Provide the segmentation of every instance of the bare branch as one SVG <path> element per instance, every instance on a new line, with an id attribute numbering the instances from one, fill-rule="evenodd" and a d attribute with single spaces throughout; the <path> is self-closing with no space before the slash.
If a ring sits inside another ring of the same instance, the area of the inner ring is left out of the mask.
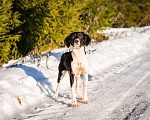
<path id="1" fill-rule="evenodd" d="M 102 14 L 102 11 L 106 10 L 104 8 L 100 6 L 100 7 L 97 8 L 98 14 L 97 12 L 97 16 L 96 14 L 92 23 L 92 21 L 91 17 L 89 16 L 91 16 L 89 11 L 88 15 L 90 23 L 90 25 L 88 25 L 88 26 L 85 31 L 85 32 L 89 32 L 90 28 L 94 25 L 96 24 L 94 23 L 98 23 L 98 19 L 101 12 Z M 100 8 L 102 8 L 101 11 L 100 10 L 99 12 Z"/>
<path id="2" fill-rule="evenodd" d="M 124 17 L 120 11 L 114 20 L 113 20 L 111 24 L 115 23 L 119 17 L 120 15 L 124 21 Z"/>

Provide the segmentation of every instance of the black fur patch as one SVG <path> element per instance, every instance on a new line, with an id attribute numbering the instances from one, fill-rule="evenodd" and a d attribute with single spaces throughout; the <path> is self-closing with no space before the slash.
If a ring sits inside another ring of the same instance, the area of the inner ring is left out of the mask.
<path id="1" fill-rule="evenodd" d="M 71 53 L 72 52 L 68 52 L 64 53 L 61 57 L 61 58 L 59 66 L 59 70 L 63 71 L 64 70 L 71 71 L 71 63 L 73 60 Z"/>
<path id="2" fill-rule="evenodd" d="M 58 84 L 60 82 L 63 70 L 64 71 L 65 70 L 69 71 L 70 77 L 70 82 L 71 88 L 74 82 L 74 75 L 72 74 L 71 63 L 73 60 L 71 53 L 72 52 L 67 52 L 63 54 L 61 58 L 61 60 L 59 66 L 58 80 Z"/>

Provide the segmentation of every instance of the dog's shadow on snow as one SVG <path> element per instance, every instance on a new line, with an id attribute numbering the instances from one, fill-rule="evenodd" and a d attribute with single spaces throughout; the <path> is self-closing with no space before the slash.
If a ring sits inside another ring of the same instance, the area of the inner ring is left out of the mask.
<path id="1" fill-rule="evenodd" d="M 48 97 L 52 99 L 54 101 L 58 103 L 60 103 L 64 105 L 68 105 L 66 106 L 71 107 L 72 105 L 71 103 L 67 103 L 63 101 L 65 100 L 60 100 L 64 98 L 66 99 L 70 99 L 69 101 L 71 102 L 72 97 L 71 99 L 70 95 L 68 95 L 64 97 L 61 93 L 58 95 L 58 99 L 56 99 L 52 98 L 52 97 L 55 92 L 52 85 L 50 81 L 47 80 L 49 79 L 45 77 L 42 72 L 35 68 L 26 66 L 24 65 L 20 66 L 17 66 L 17 68 L 19 68 L 23 69 L 28 76 L 30 76 L 36 80 L 38 88 L 39 87 L 41 91 L 41 93 L 43 93 Z M 90 81 L 90 78 L 93 76 L 89 75 L 88 76 L 89 79 L 87 80 Z M 81 79 L 83 79 L 83 75 L 81 73 Z M 79 102 L 83 103 L 83 101 L 76 100 Z M 58 56 L 57 59 L 59 60 Z M 61 99 L 59 99 L 60 97 Z"/>
<path id="2" fill-rule="evenodd" d="M 57 99 L 53 98 L 52 98 L 55 102 L 60 103 L 64 105 L 67 105 L 67 107 L 71 107 L 72 106 L 71 101 L 72 103 L 72 97 L 69 95 L 64 95 L 66 96 L 62 95 L 64 94 L 58 93 L 58 98 Z M 92 81 L 90 79 L 94 76 L 92 76 L 88 74 L 88 81 Z M 78 100 L 80 98 L 77 98 L 77 102 L 80 103 L 84 103 L 84 101 Z M 70 103 L 65 103 L 64 100 L 65 102 L 64 98 L 70 101 Z M 80 76 L 81 78 L 81 82 L 83 79 L 83 74 L 81 74 Z M 62 101 L 62 99 L 63 99 L 63 100 Z"/>
<path id="3" fill-rule="evenodd" d="M 49 79 L 45 77 L 41 71 L 39 71 L 36 69 L 32 67 L 27 67 L 29 66 L 22 65 L 21 67 L 19 66 L 16 67 L 19 68 L 23 69 L 28 76 L 30 76 L 36 80 L 38 88 L 39 87 L 41 91 L 41 93 L 43 93 L 49 98 L 58 103 L 60 103 L 64 105 L 68 105 L 66 106 L 71 107 L 71 104 L 67 103 L 66 104 L 63 100 L 59 99 L 60 98 L 70 99 L 72 98 L 68 95 L 65 97 L 60 93 L 58 97 L 60 97 L 57 99 L 59 100 L 52 98 L 52 97 L 55 91 L 54 90 L 52 85 L 50 81 L 47 80 Z"/>
<path id="4" fill-rule="evenodd" d="M 30 76 L 36 80 L 37 84 L 37 85 L 40 89 L 42 93 L 43 93 L 48 97 L 49 97 L 52 95 L 50 94 L 55 92 L 54 91 L 51 83 L 49 83 L 51 82 L 47 80 L 49 79 L 45 77 L 41 71 L 39 71 L 36 69 L 32 67 L 28 67 L 28 66 L 23 65 L 20 67 L 16 67 L 19 68 L 23 69 L 28 76 Z"/>
<path id="5" fill-rule="evenodd" d="M 71 102 L 71 98 L 69 97 L 67 97 L 67 98 L 59 94 L 57 99 L 53 98 L 52 98 L 55 102 L 56 103 L 61 103 L 63 105 L 67 105 L 67 107 L 71 107 L 72 106 Z M 70 103 L 66 103 L 65 100 L 61 100 L 60 98 L 70 99 Z"/>
<path id="6" fill-rule="evenodd" d="M 71 102 L 72 104 L 72 99 L 70 95 L 68 95 L 64 97 L 63 95 L 59 94 L 58 93 L 58 98 L 57 99 L 53 98 L 52 98 L 55 102 L 60 103 L 63 105 L 67 105 L 67 107 L 71 107 L 72 106 Z M 80 103 L 84 103 L 84 101 L 78 100 L 78 99 L 77 97 L 77 102 Z M 66 103 L 65 100 L 66 98 L 69 103 Z M 65 99 L 64 100 L 64 98 L 65 98 Z M 63 99 L 63 100 L 62 101 L 62 99 Z"/>

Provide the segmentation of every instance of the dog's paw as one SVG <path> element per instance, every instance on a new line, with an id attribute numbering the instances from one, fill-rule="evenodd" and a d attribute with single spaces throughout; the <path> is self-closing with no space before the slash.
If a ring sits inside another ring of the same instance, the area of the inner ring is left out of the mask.
<path id="1" fill-rule="evenodd" d="M 76 108 L 80 106 L 78 104 L 74 104 L 73 103 L 72 108 Z"/>
<path id="2" fill-rule="evenodd" d="M 83 97 L 79 97 L 79 100 L 83 100 Z"/>
<path id="3" fill-rule="evenodd" d="M 57 97 L 55 95 L 51 98 L 57 99 Z"/>
<path id="4" fill-rule="evenodd" d="M 90 104 L 91 102 L 87 100 L 83 102 L 86 104 Z"/>

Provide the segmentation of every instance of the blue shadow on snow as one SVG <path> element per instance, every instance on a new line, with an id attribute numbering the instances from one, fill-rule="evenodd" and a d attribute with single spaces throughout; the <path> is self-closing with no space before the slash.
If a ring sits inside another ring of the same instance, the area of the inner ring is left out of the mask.
<path id="1" fill-rule="evenodd" d="M 49 88 L 51 92 L 54 93 L 54 91 L 52 85 L 48 80 L 48 78 L 46 78 L 43 74 L 43 73 L 32 67 L 28 67 L 28 66 L 23 65 L 21 66 L 17 66 L 17 68 L 22 68 L 28 76 L 30 76 L 34 78 L 37 82 L 37 86 L 40 88 L 41 92 L 46 93 L 44 91 L 46 90 L 49 95 L 48 95 L 44 94 L 47 96 L 50 96 L 51 93 L 49 91 L 49 89 L 48 91 Z M 48 86 L 48 90 L 47 87 L 46 89 L 45 85 L 49 85 Z M 41 85 L 38 84 L 39 82 L 40 84 Z"/>

